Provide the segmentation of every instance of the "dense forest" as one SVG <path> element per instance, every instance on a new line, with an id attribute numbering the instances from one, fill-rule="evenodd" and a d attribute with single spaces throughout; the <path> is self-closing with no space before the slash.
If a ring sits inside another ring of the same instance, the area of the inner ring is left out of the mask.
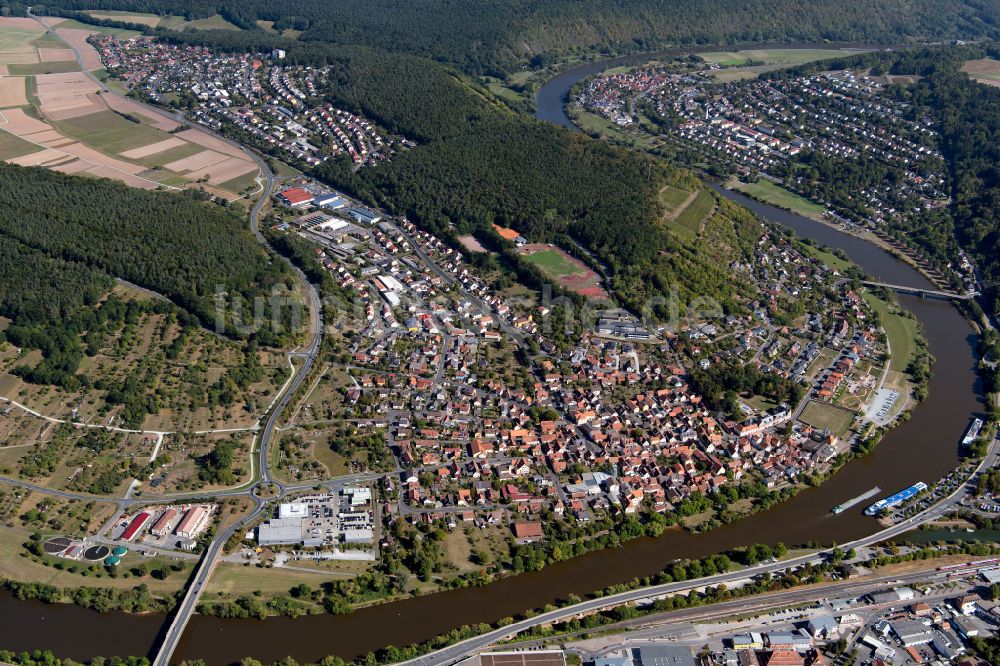
<path id="1" fill-rule="evenodd" d="M 148 312 L 166 314 L 181 325 L 181 335 L 166 348 L 167 356 L 178 354 L 191 330 L 200 324 L 216 329 L 215 290 L 222 289 L 228 298 L 266 298 L 273 287 L 292 278 L 284 262 L 275 260 L 258 245 L 238 216 L 200 199 L 197 193 L 183 194 L 148 192 L 110 181 L 69 176 L 38 168 L 0 165 L 0 282 L 0 315 L 12 321 L 0 334 L 0 340 L 43 352 L 40 362 L 14 366 L 13 373 L 32 383 L 53 385 L 71 391 L 92 387 L 105 391 L 107 403 L 124 405 L 122 416 L 128 426 L 138 427 L 147 413 L 157 413 L 161 406 L 147 389 L 156 373 L 150 358 L 142 359 L 121 382 L 89 376 L 79 370 L 85 358 L 96 354 L 107 340 Z M 219 330 L 234 337 L 248 337 L 251 350 L 255 344 L 283 344 L 297 333 L 267 326 L 243 336 L 230 320 Z M 115 284 L 117 277 L 167 296 L 171 300 L 127 301 L 108 293 Z M 244 378 L 245 368 L 232 368 L 207 391 L 221 403 L 233 386 L 243 388 L 260 377 Z"/>
<path id="2" fill-rule="evenodd" d="M 49 0 L 44 6 L 66 9 L 111 9 L 181 15 L 198 18 L 218 13 L 245 30 L 263 33 L 256 21 L 273 21 L 275 30 L 290 28 L 303 31 L 300 40 L 346 46 L 366 45 L 387 51 L 430 57 L 475 73 L 498 74 L 524 66 L 539 67 L 572 53 L 642 51 L 678 44 L 754 41 L 860 41 L 894 43 L 915 38 L 940 39 L 996 37 L 1000 23 L 1000 6 L 988 0 L 840 0 L 828 3 L 800 0 L 484 0 L 473 2 L 458 0 L 288 0 Z"/>
<path id="3" fill-rule="evenodd" d="M 82 305 L 90 305 L 111 285 L 110 278 L 120 278 L 162 294 L 195 316 L 208 328 L 216 328 L 216 292 L 221 290 L 230 299 L 267 298 L 274 286 L 292 279 L 284 262 L 276 261 L 255 241 L 240 216 L 215 205 L 199 201 L 197 193 L 181 194 L 138 190 L 115 182 L 66 175 L 44 169 L 0 164 L 0 260 L 7 287 L 17 283 L 27 288 L 0 291 L 0 314 L 31 325 L 59 321 Z M 270 325 L 253 334 L 264 344 L 279 344 L 287 337 L 276 333 Z M 228 317 L 223 332 L 238 336 L 237 329 Z"/>

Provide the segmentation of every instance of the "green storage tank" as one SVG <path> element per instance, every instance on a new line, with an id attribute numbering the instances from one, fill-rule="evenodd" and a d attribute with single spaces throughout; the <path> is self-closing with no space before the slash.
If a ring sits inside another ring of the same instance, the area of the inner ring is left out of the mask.
<path id="1" fill-rule="evenodd" d="M 119 564 L 121 560 L 119 556 L 111 555 L 104 560 L 104 563 L 109 566 L 115 566 Z"/>

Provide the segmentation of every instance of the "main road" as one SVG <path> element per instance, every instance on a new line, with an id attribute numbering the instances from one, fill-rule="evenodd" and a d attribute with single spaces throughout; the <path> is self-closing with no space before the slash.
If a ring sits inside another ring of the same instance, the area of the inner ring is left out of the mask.
<path id="1" fill-rule="evenodd" d="M 537 615 L 480 635 L 403 663 L 412 666 L 449 666 L 498 642 L 538 626 L 568 620 L 576 616 L 595 612 L 612 607 L 644 600 L 657 596 L 675 594 L 705 587 L 731 583 L 757 575 L 778 573 L 808 564 L 821 563 L 829 553 L 829 549 L 777 562 L 769 562 L 734 571 L 687 581 L 650 586 L 586 601 Z M 862 548 L 890 539 L 917 528 L 923 523 L 940 518 L 952 510 L 975 484 L 975 479 L 982 470 L 990 468 L 996 463 L 1000 440 L 995 438 L 985 456 L 966 481 L 951 494 L 927 509 L 894 525 L 875 533 L 838 546 L 843 550 Z"/>
<path id="2" fill-rule="evenodd" d="M 217 496 L 234 494 L 252 496 L 255 510 L 218 533 L 207 548 L 172 619 L 154 662 L 154 666 L 167 666 L 204 589 L 227 542 L 238 531 L 261 516 L 266 511 L 267 501 L 255 491 L 266 485 L 277 484 L 281 490 L 279 496 L 284 495 L 286 488 L 272 477 L 270 466 L 270 446 L 278 420 L 311 370 L 321 349 L 323 326 L 321 303 L 318 292 L 300 269 L 288 262 L 305 287 L 309 306 L 311 341 L 305 349 L 290 352 L 288 357 L 300 359 L 301 364 L 279 399 L 266 415 L 266 420 L 257 437 L 257 479 L 245 489 L 211 494 Z M 233 140 L 204 127 L 198 126 L 204 131 L 238 148 L 255 161 L 264 180 L 259 197 L 249 212 L 250 228 L 256 239 L 263 245 L 268 246 L 266 239 L 260 230 L 260 216 L 271 195 L 275 182 L 275 175 L 264 158 L 256 152 Z M 77 47 L 66 42 L 86 75 L 98 85 L 103 94 L 122 96 L 107 86 L 88 70 Z M 186 117 L 140 102 L 153 113 L 180 122 L 190 122 Z M 48 33 L 61 38 L 47 22 L 31 13 L 29 8 L 28 14 L 43 26 Z M 72 499 L 79 499 L 76 495 L 58 491 L 54 493 Z M 0 477 L 0 481 L 8 481 L 24 487 L 25 483 Z"/>
<path id="3" fill-rule="evenodd" d="M 320 298 L 315 288 L 298 268 L 291 265 L 306 287 L 311 302 L 310 313 L 313 336 L 307 349 L 290 353 L 290 356 L 301 359 L 302 364 L 279 399 L 266 416 L 266 422 L 258 437 L 258 479 L 251 491 L 272 484 L 279 486 L 281 496 L 289 489 L 272 476 L 270 466 L 270 446 L 278 420 L 311 370 L 321 349 L 323 324 Z M 254 511 L 217 534 L 207 549 L 187 588 L 184 598 L 174 614 L 162 643 L 153 662 L 153 666 L 168 666 L 175 650 L 222 553 L 225 545 L 236 532 L 260 517 L 266 510 L 267 502 L 254 491 Z M 260 213 L 270 197 L 275 181 L 274 174 L 265 160 L 255 153 L 241 146 L 243 150 L 257 162 L 264 177 L 263 191 L 250 212 L 250 227 L 255 236 L 261 244 L 268 245 L 259 228 Z"/>

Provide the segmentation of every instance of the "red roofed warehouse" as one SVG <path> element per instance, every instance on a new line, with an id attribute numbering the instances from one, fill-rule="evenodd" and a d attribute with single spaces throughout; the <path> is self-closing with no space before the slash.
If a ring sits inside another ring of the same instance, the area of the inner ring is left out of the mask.
<path id="1" fill-rule="evenodd" d="M 151 529 L 150 531 L 154 536 L 161 537 L 168 533 L 170 523 L 176 515 L 177 513 L 176 509 L 168 508 L 157 521 Z"/>
<path id="2" fill-rule="evenodd" d="M 314 197 L 311 193 L 301 188 L 288 188 L 277 194 L 276 198 L 285 205 L 292 207 L 301 207 L 310 203 Z"/>
<path id="3" fill-rule="evenodd" d="M 516 522 L 514 525 L 514 533 L 517 544 L 527 544 L 541 541 L 543 537 L 543 532 L 541 523 L 537 522 Z"/>
<path id="4" fill-rule="evenodd" d="M 146 524 L 151 519 L 151 514 L 144 511 L 136 515 L 122 534 L 120 539 L 127 541 L 131 541 Z"/>
<path id="5" fill-rule="evenodd" d="M 195 538 L 205 525 L 206 521 L 209 516 L 208 510 L 203 506 L 195 506 L 188 511 L 176 530 L 177 535 L 184 538 Z"/>

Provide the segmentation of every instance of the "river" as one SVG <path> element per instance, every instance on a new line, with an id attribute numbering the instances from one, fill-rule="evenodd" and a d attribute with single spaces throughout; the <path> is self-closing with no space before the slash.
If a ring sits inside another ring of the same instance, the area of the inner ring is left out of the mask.
<path id="1" fill-rule="evenodd" d="M 657 539 L 640 538 L 617 549 L 600 551 L 482 587 L 450 591 L 367 608 L 345 616 L 318 615 L 295 619 L 231 620 L 194 616 L 175 655 L 175 659 L 202 659 L 212 666 L 230 663 L 249 655 L 266 662 L 289 655 L 300 661 L 315 661 L 330 653 L 349 658 L 385 646 L 419 642 L 463 624 L 494 621 L 575 594 L 581 596 L 598 589 L 661 570 L 676 558 L 695 557 L 757 542 L 798 544 L 810 541 L 843 542 L 872 533 L 878 525 L 862 514 L 860 506 L 836 516 L 830 513 L 831 507 L 878 484 L 888 493 L 920 481 L 933 482 L 957 464 L 959 442 L 972 414 L 982 410 L 976 370 L 976 338 L 969 324 L 949 302 L 904 296 L 899 300 L 918 317 L 936 361 L 927 399 L 915 410 L 909 420 L 888 433 L 872 453 L 849 463 L 829 481 L 769 510 L 705 534 L 669 532 Z M 96 655 L 148 654 L 154 649 L 164 619 L 162 615 L 130 616 L 119 614 L 102 615 L 73 606 L 52 606 L 0 596 L 0 647 L 17 650 L 43 648 L 80 660 Z M 925 287 L 930 285 L 916 270 L 869 243 L 816 222 L 721 189 L 722 194 L 750 208 L 761 217 L 794 229 L 799 235 L 842 250 L 871 275 L 896 284 Z M 595 63 L 557 75 L 538 92 L 539 117 L 550 120 L 560 115 L 564 93 L 577 81 L 621 60 Z M 559 100 L 558 112 L 542 100 Z"/>

